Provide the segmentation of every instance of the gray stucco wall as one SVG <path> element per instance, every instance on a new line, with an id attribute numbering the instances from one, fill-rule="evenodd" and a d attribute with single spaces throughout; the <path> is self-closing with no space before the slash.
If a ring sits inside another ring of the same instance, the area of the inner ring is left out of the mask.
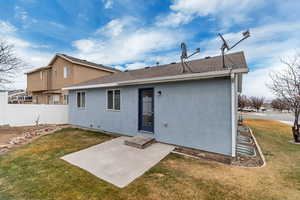
<path id="1" fill-rule="evenodd" d="M 167 83 L 151 85 L 129 86 L 121 88 L 121 111 L 106 111 L 106 89 L 101 88 L 82 90 L 86 92 L 86 109 L 78 109 L 76 106 L 76 91 L 70 91 L 69 102 L 69 120 L 71 124 L 88 127 L 92 126 L 97 129 L 133 136 L 146 133 L 139 133 L 138 128 L 138 89 L 153 87 L 155 92 L 154 105 L 154 136 L 157 141 L 185 146 L 212 152 L 224 154 L 230 156 L 232 147 L 231 142 L 232 137 L 231 130 L 231 86 L 229 78 L 219 78 L 215 79 Z M 163 92 L 160 96 L 156 93 L 159 91 Z M 163 126 L 165 122 L 168 126 Z"/>

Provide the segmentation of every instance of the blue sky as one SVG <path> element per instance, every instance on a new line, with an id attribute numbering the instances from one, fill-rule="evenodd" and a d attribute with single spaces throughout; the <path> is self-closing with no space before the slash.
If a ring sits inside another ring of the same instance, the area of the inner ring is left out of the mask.
<path id="1" fill-rule="evenodd" d="M 196 47 L 201 47 L 201 53 L 196 58 L 219 55 L 221 42 L 217 35 L 220 31 L 231 44 L 241 38 L 241 32 L 249 28 L 252 36 L 232 51 L 244 50 L 251 72 L 244 78 L 244 93 L 248 95 L 264 96 L 271 99 L 272 95 L 265 85 L 269 80 L 268 75 L 271 70 L 281 69 L 280 58 L 284 58 L 299 52 L 300 42 L 299 34 L 300 30 L 300 1 L 296 0 L 209 0 L 110 0 L 1 0 L 0 15 L 0 37 L 5 40 L 15 45 L 16 53 L 27 62 L 30 67 L 26 70 L 47 65 L 55 53 L 59 52 L 121 69 L 134 69 L 153 65 L 157 62 L 163 64 L 178 61 L 180 54 L 180 43 L 184 41 L 188 46 L 189 50 L 193 51 Z M 11 87 L 18 88 L 26 88 L 26 78 L 21 72 Z"/>

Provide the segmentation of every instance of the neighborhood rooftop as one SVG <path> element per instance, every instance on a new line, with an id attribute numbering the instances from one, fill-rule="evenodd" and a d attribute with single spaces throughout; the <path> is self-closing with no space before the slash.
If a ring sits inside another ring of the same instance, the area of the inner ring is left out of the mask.
<path id="1" fill-rule="evenodd" d="M 239 52 L 235 53 L 229 54 L 225 56 L 226 67 L 224 70 L 222 60 L 222 56 L 208 57 L 201 59 L 193 60 L 188 62 L 188 66 L 190 67 L 191 71 L 186 72 L 183 74 L 182 71 L 182 67 L 181 63 L 173 63 L 165 65 L 154 67 L 148 67 L 141 69 L 127 71 L 114 73 L 111 75 L 105 76 L 91 80 L 78 84 L 72 86 L 64 89 L 73 89 L 86 88 L 92 85 L 107 85 L 112 83 L 121 82 L 125 82 L 146 79 L 160 78 L 169 77 L 177 77 L 182 75 L 186 75 L 201 74 L 215 73 L 224 74 L 223 72 L 227 72 L 231 70 L 237 70 L 241 72 L 248 72 L 248 69 L 243 52 Z"/>
<path id="2" fill-rule="evenodd" d="M 53 58 L 48 65 L 48 66 L 38 68 L 34 70 L 30 71 L 25 74 L 27 74 L 39 71 L 45 69 L 51 68 L 51 66 L 56 58 L 59 57 L 64 59 L 67 60 L 72 63 L 86 66 L 96 68 L 113 72 L 117 72 L 120 71 L 120 70 L 100 64 L 95 63 L 85 60 L 73 57 L 65 54 L 57 53 Z"/>

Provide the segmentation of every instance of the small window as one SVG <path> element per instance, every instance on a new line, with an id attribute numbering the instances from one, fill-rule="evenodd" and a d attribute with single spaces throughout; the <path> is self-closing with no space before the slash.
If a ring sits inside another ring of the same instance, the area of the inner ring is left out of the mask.
<path id="1" fill-rule="evenodd" d="M 109 91 L 107 91 L 107 109 L 113 109 L 113 91 L 111 90 Z"/>
<path id="2" fill-rule="evenodd" d="M 43 71 L 40 71 L 40 79 L 43 80 Z"/>
<path id="3" fill-rule="evenodd" d="M 78 92 L 77 95 L 77 107 L 80 108 L 85 108 L 85 92 Z"/>
<path id="4" fill-rule="evenodd" d="M 49 97 L 49 104 L 60 104 L 60 95 L 52 95 L 50 96 Z"/>
<path id="5" fill-rule="evenodd" d="M 65 66 L 64 69 L 64 77 L 65 79 L 69 77 L 70 73 L 70 68 L 67 66 Z"/>
<path id="6" fill-rule="evenodd" d="M 63 96 L 64 104 L 68 104 L 69 102 L 69 96 L 67 95 L 65 95 Z"/>
<path id="7" fill-rule="evenodd" d="M 118 89 L 113 89 L 111 90 L 107 90 L 107 109 L 110 110 L 115 110 L 119 111 L 120 109 L 120 90 Z"/>
<path id="8" fill-rule="evenodd" d="M 59 104 L 60 100 L 60 95 L 55 95 L 51 96 L 53 97 L 53 104 Z"/>

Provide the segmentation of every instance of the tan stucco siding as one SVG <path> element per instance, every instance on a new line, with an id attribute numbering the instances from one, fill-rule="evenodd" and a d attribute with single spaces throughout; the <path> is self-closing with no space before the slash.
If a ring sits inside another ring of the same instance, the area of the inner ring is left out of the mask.
<path id="1" fill-rule="evenodd" d="M 62 91 L 61 88 L 67 87 L 89 80 L 97 78 L 103 76 L 113 74 L 110 72 L 95 68 L 92 67 L 75 64 L 69 61 L 57 56 L 52 65 L 44 69 L 27 74 L 27 90 L 32 92 L 33 99 L 33 103 L 44 104 L 48 104 L 50 100 L 54 96 L 60 95 L 60 103 L 65 103 L 64 99 L 64 95 L 68 95 L 68 91 Z M 68 74 L 65 78 L 64 74 L 64 68 L 66 67 L 68 68 Z M 43 78 L 41 78 L 41 70 L 42 74 Z"/>
<path id="2" fill-rule="evenodd" d="M 109 72 L 96 69 L 90 67 L 86 67 L 78 65 L 75 65 L 74 72 L 74 80 L 76 80 L 73 84 L 81 83 L 82 82 L 93 79 L 103 76 L 109 75 L 113 73 Z"/>
<path id="3" fill-rule="evenodd" d="M 102 76 L 111 74 L 111 72 L 108 72 L 93 68 L 79 65 L 71 63 L 61 58 L 57 58 L 53 65 L 52 66 L 52 90 L 55 90 L 70 86 L 78 83 L 93 79 Z M 64 67 L 68 67 L 69 71 L 69 76 L 66 78 L 64 78 Z"/>
<path id="4" fill-rule="evenodd" d="M 73 77 L 74 71 L 74 64 L 71 63 L 63 59 L 58 57 L 55 61 L 52 66 L 52 88 L 50 89 L 55 90 L 60 89 L 67 86 L 74 84 L 74 75 Z M 68 68 L 70 73 L 69 74 L 67 78 L 64 78 L 64 67 L 66 67 Z"/>
<path id="5" fill-rule="evenodd" d="M 41 70 L 43 71 L 32 72 L 34 73 L 27 74 L 27 90 L 30 91 L 40 91 L 47 90 L 48 88 L 48 76 L 49 70 Z M 41 76 L 41 72 L 42 74 L 42 79 Z"/>

